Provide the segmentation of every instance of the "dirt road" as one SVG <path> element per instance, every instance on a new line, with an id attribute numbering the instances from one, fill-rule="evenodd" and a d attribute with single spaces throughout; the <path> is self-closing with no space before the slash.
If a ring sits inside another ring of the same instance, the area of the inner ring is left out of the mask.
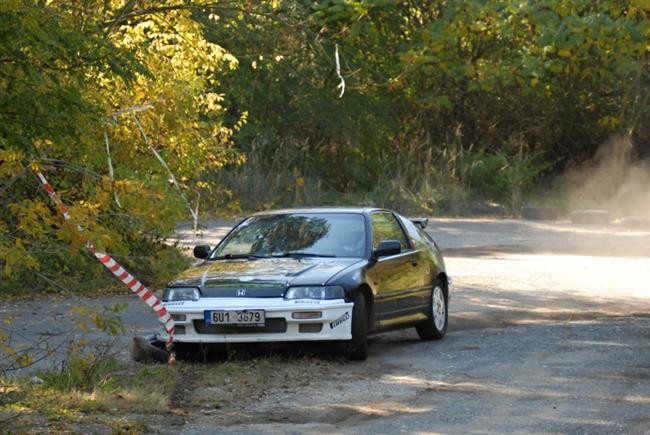
<path id="1" fill-rule="evenodd" d="M 354 364 L 326 351 L 238 353 L 226 364 L 190 365 L 176 394 L 175 417 L 150 417 L 149 430 L 187 434 L 230 433 L 487 433 L 500 432 L 537 433 L 650 433 L 650 231 L 631 231 L 615 227 L 578 227 L 565 223 L 541 223 L 511 220 L 432 220 L 428 229 L 444 250 L 448 269 L 453 278 L 449 334 L 440 342 L 420 342 L 413 329 L 372 337 L 368 361 Z M 46 325 L 43 303 L 25 302 L 2 307 L 2 315 L 13 314 L 26 337 L 40 334 L 37 319 Z M 85 301 L 90 304 L 124 301 L 131 303 L 124 321 L 140 333 L 156 324 L 136 302 L 127 297 Z M 223 235 L 228 223 L 211 222 L 204 238 L 213 242 Z M 54 312 L 60 312 L 73 301 L 55 301 Z M 63 315 L 59 326 L 65 330 Z"/>

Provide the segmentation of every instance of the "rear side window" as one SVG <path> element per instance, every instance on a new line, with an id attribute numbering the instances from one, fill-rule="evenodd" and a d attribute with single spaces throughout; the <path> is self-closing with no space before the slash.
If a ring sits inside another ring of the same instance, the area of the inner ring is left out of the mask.
<path id="1" fill-rule="evenodd" d="M 406 229 L 409 237 L 412 243 L 416 248 L 420 248 L 427 244 L 423 235 L 424 231 L 420 230 L 412 221 L 401 216 L 400 215 L 400 219 L 403 225 Z"/>
<path id="2" fill-rule="evenodd" d="M 371 215 L 372 225 L 373 248 L 377 248 L 380 242 L 384 240 L 396 240 L 400 242 L 403 250 L 410 248 L 403 230 L 392 213 L 386 212 L 376 212 Z"/>

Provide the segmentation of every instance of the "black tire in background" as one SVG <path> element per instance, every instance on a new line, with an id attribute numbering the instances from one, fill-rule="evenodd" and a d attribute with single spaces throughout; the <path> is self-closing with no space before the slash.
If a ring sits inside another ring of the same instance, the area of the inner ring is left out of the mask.
<path id="1" fill-rule="evenodd" d="M 572 223 L 576 224 L 591 225 L 601 225 L 610 223 L 611 219 L 610 213 L 606 210 L 594 209 L 586 209 L 584 210 L 576 210 L 571 213 L 571 219 Z"/>
<path id="2" fill-rule="evenodd" d="M 352 325 L 351 327 L 352 339 L 344 344 L 344 350 L 346 357 L 350 360 L 361 361 L 367 359 L 368 353 L 367 333 L 368 325 L 367 307 L 365 295 L 361 292 L 357 292 L 353 302 L 354 302 L 352 313 Z"/>
<path id="3" fill-rule="evenodd" d="M 558 208 L 554 207 L 547 207 L 527 206 L 522 208 L 522 218 L 528 220 L 557 220 L 559 216 L 559 212 Z"/>
<path id="4" fill-rule="evenodd" d="M 444 286 L 438 278 L 432 287 L 430 303 L 428 310 L 428 319 L 416 325 L 416 330 L 419 336 L 423 340 L 439 340 L 443 338 L 446 333 L 448 324 L 448 318 L 447 299 L 444 292 Z M 441 315 L 441 308 L 445 310 Z M 442 303 L 442 307 L 438 304 Z"/>
<path id="5" fill-rule="evenodd" d="M 148 363 L 149 362 L 158 362 L 165 363 L 168 359 L 168 354 L 164 349 L 164 344 L 156 341 L 155 338 L 149 339 L 146 337 L 137 336 L 133 338 L 131 346 L 131 353 L 132 357 L 135 361 Z M 158 342 L 162 347 L 157 346 Z"/>

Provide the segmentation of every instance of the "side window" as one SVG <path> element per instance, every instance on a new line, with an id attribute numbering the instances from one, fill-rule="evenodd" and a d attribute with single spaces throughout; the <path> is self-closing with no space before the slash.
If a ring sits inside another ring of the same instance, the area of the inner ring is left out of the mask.
<path id="1" fill-rule="evenodd" d="M 422 234 L 424 232 L 418 228 L 415 224 L 408 219 L 404 218 L 400 216 L 400 219 L 404 228 L 405 228 L 413 246 L 420 248 L 424 247 L 426 244 Z"/>
<path id="2" fill-rule="evenodd" d="M 409 247 L 406 237 L 402 229 L 392 213 L 386 212 L 376 212 L 371 215 L 372 225 L 373 248 L 377 248 L 379 244 L 382 240 L 398 240 L 401 244 L 403 250 L 410 248 Z"/>

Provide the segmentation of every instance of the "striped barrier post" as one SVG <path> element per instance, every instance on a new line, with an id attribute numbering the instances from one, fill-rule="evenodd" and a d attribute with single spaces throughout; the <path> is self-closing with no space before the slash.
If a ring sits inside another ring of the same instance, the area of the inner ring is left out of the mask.
<path id="1" fill-rule="evenodd" d="M 117 261 L 107 254 L 96 250 L 94 246 L 88 241 L 86 241 L 86 250 L 92 255 L 117 278 L 121 281 L 146 304 L 152 309 L 167 333 L 166 349 L 169 355 L 168 362 L 172 364 L 175 360 L 173 349 L 174 321 L 161 302 L 149 289 L 122 267 Z M 71 221 L 68 211 L 52 187 L 47 181 L 41 172 L 34 170 L 42 186 L 63 216 L 66 221 Z M 83 231 L 79 224 L 76 224 L 78 230 L 82 235 Z"/>

